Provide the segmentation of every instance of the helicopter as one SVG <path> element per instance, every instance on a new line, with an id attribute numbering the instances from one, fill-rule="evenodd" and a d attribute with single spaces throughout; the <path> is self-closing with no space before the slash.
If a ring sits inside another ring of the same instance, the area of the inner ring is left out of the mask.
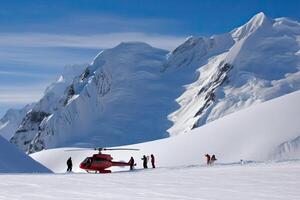
<path id="1" fill-rule="evenodd" d="M 111 170 L 106 169 L 109 168 L 113 166 L 121 166 L 119 167 L 126 166 L 130 166 L 130 164 L 129 162 L 117 161 L 113 161 L 113 159 L 110 154 L 103 154 L 102 151 L 105 151 L 110 150 L 108 151 L 117 150 L 130 150 L 137 151 L 140 149 L 126 148 L 103 148 L 99 147 L 101 148 L 95 148 L 92 150 L 96 150 L 99 152 L 96 154 L 94 154 L 90 157 L 85 158 L 80 164 L 79 167 L 89 173 L 93 172 L 96 173 L 111 173 Z M 82 151 L 83 149 L 82 150 L 76 150 L 78 149 L 74 150 L 67 150 L 70 151 Z M 83 150 L 88 150 L 90 149 L 85 149 Z"/>

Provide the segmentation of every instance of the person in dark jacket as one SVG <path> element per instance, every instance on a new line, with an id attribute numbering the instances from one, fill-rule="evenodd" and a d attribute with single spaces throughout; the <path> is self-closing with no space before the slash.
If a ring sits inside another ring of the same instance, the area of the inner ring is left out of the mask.
<path id="1" fill-rule="evenodd" d="M 153 154 L 151 154 L 151 160 L 152 168 L 155 168 L 155 158 Z"/>
<path id="2" fill-rule="evenodd" d="M 142 158 L 141 158 L 143 161 L 143 166 L 145 169 L 148 168 L 147 164 L 148 160 L 146 156 L 144 154 Z"/>
<path id="3" fill-rule="evenodd" d="M 132 156 L 129 161 L 130 166 L 130 170 L 133 170 L 134 166 L 135 166 L 134 159 Z"/>
<path id="4" fill-rule="evenodd" d="M 71 172 L 72 170 L 72 160 L 70 156 L 69 159 L 67 161 L 67 172 Z"/>
<path id="5" fill-rule="evenodd" d="M 207 165 L 209 165 L 211 160 L 211 158 L 209 154 L 206 154 L 205 156 L 207 161 Z"/>
<path id="6" fill-rule="evenodd" d="M 217 160 L 215 156 L 216 155 L 212 155 L 212 156 L 210 160 L 210 164 L 212 164 Z"/>

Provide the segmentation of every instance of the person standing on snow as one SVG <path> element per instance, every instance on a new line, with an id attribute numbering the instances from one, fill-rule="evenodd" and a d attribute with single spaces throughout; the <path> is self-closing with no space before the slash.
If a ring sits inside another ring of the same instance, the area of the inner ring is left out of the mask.
<path id="1" fill-rule="evenodd" d="M 155 168 L 155 158 L 153 154 L 151 154 L 151 160 L 152 168 Z"/>
<path id="2" fill-rule="evenodd" d="M 216 155 L 212 155 L 212 156 L 210 160 L 210 164 L 212 164 L 217 160 L 215 156 Z"/>
<path id="3" fill-rule="evenodd" d="M 67 172 L 71 172 L 72 170 L 72 160 L 70 156 L 69 159 L 67 161 Z"/>
<path id="4" fill-rule="evenodd" d="M 134 162 L 134 158 L 132 156 L 129 161 L 130 166 L 130 170 L 133 170 L 135 163 Z"/>
<path id="5" fill-rule="evenodd" d="M 206 154 L 205 156 L 207 161 L 207 165 L 209 165 L 211 161 L 211 158 L 209 154 Z"/>
<path id="6" fill-rule="evenodd" d="M 145 169 L 148 168 L 147 164 L 148 160 L 146 156 L 144 154 L 142 158 L 141 158 L 143 161 L 143 166 Z"/>

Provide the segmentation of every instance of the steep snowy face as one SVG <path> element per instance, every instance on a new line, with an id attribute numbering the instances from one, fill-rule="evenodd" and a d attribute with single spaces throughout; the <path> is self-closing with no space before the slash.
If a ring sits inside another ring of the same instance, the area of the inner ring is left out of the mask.
<path id="1" fill-rule="evenodd" d="M 206 63 L 208 58 L 215 55 L 222 53 L 228 50 L 234 43 L 233 39 L 229 33 L 219 35 L 215 35 L 210 38 L 200 37 L 196 37 L 190 36 L 185 42 L 179 46 L 174 50 L 168 54 L 166 63 L 164 65 L 166 71 L 174 71 L 183 70 L 187 71 L 188 69 L 194 71 L 199 68 L 200 65 Z"/>
<path id="2" fill-rule="evenodd" d="M 20 109 L 9 109 L 6 113 L 0 120 L 0 135 L 6 139 L 7 140 L 9 140 L 13 135 L 22 121 L 23 119 L 26 115 L 34 106 L 34 104 L 29 104 Z"/>
<path id="3" fill-rule="evenodd" d="M 198 57 L 198 64 L 187 65 L 193 67 L 197 66 L 199 74 L 198 79 L 192 83 L 186 86 L 186 91 L 176 100 L 180 105 L 179 109 L 169 115 L 169 119 L 175 124 L 167 131 L 172 135 L 176 135 L 187 132 L 196 127 L 198 127 L 223 116 L 254 104 L 268 100 L 294 91 L 300 89 L 300 23 L 283 18 L 273 20 L 266 17 L 262 12 L 255 16 L 246 24 L 234 30 L 230 33 L 230 37 L 222 37 L 221 44 L 217 52 L 212 49 L 207 48 L 208 57 L 202 56 L 202 61 Z M 175 56 L 169 56 L 170 63 L 174 62 Z M 180 53 L 183 55 L 188 52 L 188 48 Z"/>
<path id="4" fill-rule="evenodd" d="M 9 129 L 5 126 L 0 127 L 0 134 L 7 135 L 6 139 L 10 140 L 11 143 L 15 144 L 24 151 L 27 151 L 27 147 L 30 143 L 39 129 L 39 124 L 47 117 L 57 110 L 59 110 L 63 104 L 60 99 L 66 89 L 72 81 L 74 77 L 80 74 L 83 70 L 83 66 L 79 65 L 73 65 L 71 66 L 66 66 L 61 76 L 56 81 L 46 88 L 44 96 L 40 100 L 39 102 L 28 107 L 23 108 L 19 117 L 10 118 L 8 125 L 10 125 Z M 9 115 L 9 112 L 5 115 Z"/>
<path id="5" fill-rule="evenodd" d="M 152 140 L 168 136 L 166 129 L 171 126 L 171 122 L 167 118 L 168 113 L 176 108 L 176 103 L 173 99 L 180 94 L 181 89 L 174 88 L 174 84 L 167 79 L 162 71 L 162 67 L 167 51 L 154 48 L 144 43 L 130 42 L 132 43 L 122 43 L 114 48 L 102 51 L 94 60 L 92 64 L 86 67 L 82 74 L 74 78 L 72 82 L 60 97 L 53 105 L 51 110 L 37 109 L 25 118 L 23 124 L 24 129 L 20 128 L 11 141 L 24 150 L 30 153 L 47 148 L 63 146 L 108 146 L 133 143 Z M 44 104 L 40 103 L 36 108 L 40 108 Z"/>

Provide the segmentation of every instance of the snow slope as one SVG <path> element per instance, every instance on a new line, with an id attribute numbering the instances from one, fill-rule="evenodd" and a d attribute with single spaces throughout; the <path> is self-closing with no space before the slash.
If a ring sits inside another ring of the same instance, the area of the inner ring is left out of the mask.
<path id="1" fill-rule="evenodd" d="M 154 141 L 127 146 L 128 147 L 141 149 L 138 151 L 107 151 L 117 160 L 129 161 L 130 155 L 134 157 L 137 163 L 137 168 L 142 168 L 142 163 L 140 159 L 144 154 L 149 155 L 153 153 L 156 156 L 157 166 L 164 167 L 168 167 L 194 165 L 203 164 L 205 153 L 215 154 L 219 163 L 238 162 L 241 160 L 247 160 L 262 161 L 284 159 L 300 159 L 299 148 L 299 139 L 294 140 L 300 136 L 300 109 L 299 105 L 300 97 L 300 90 L 293 93 L 259 104 L 235 113 L 226 116 L 201 127 L 194 129 L 191 133 Z M 73 159 L 74 169 L 75 172 L 82 172 L 78 165 L 88 156 L 91 156 L 95 151 L 84 149 L 81 151 L 66 151 L 68 148 L 46 150 L 31 154 L 33 158 L 53 171 L 57 173 L 65 172 L 66 168 L 65 162 L 70 155 Z M 292 140 L 296 142 L 287 149 L 282 147 L 282 144 Z M 125 168 L 116 168 L 112 170 L 128 170 Z"/>
<path id="2" fill-rule="evenodd" d="M 50 94 L 49 91 L 24 118 L 18 129 L 10 141 L 24 151 L 30 153 L 45 149 L 69 146 L 116 146 L 143 142 L 183 134 L 229 114 L 259 103 L 284 95 L 300 89 L 300 23 L 284 18 L 271 19 L 260 12 L 242 26 L 226 33 L 209 37 L 190 37 L 181 45 L 171 52 L 155 48 L 140 42 L 123 43 L 111 49 L 104 50 L 95 57 L 94 61 L 62 87 L 53 87 Z"/>
<path id="3" fill-rule="evenodd" d="M 50 173 L 51 171 L 43 166 L 21 151 L 7 141 L 2 137 L 0 135 L 0 173 Z M 1 189 L 0 196 L 0 200 L 1 198 L 1 194 L 3 191 Z M 5 180 L 1 178 L 2 181 Z"/>
<path id="4" fill-rule="evenodd" d="M 64 200 L 85 199 L 136 200 L 146 199 L 183 200 L 197 200 L 201 199 L 226 200 L 288 200 L 294 200 L 299 199 L 300 193 L 299 187 L 300 183 L 300 164 L 298 160 L 297 162 L 290 162 L 266 164 L 232 165 L 218 166 L 208 167 L 194 166 L 183 168 L 164 168 L 152 170 L 151 169 L 131 172 L 108 174 L 72 174 L 50 175 L 1 175 L 0 190 L 0 199 L 5 200 L 9 199 L 16 200 Z"/>

